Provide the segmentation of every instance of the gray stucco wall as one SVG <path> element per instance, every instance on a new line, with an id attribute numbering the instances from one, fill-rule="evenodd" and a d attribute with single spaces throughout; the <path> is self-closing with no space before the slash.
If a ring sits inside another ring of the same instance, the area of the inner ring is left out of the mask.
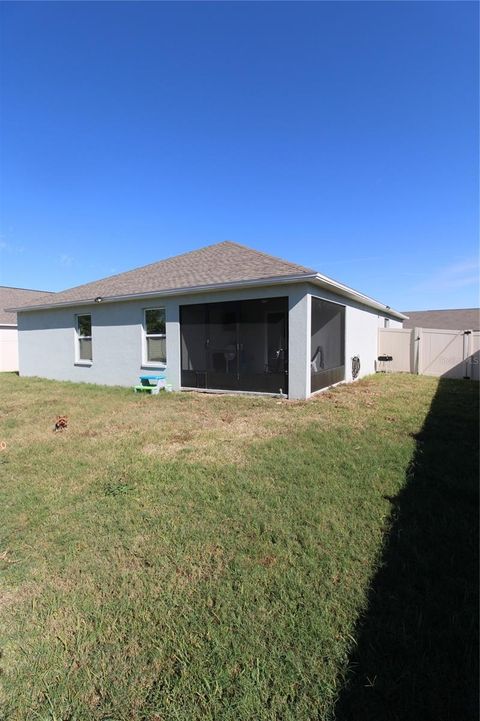
<path id="1" fill-rule="evenodd" d="M 308 295 L 306 284 L 261 287 L 236 291 L 170 297 L 73 307 L 30 312 L 18 313 L 20 368 L 21 376 L 38 376 L 52 379 L 113 385 L 133 386 L 142 373 L 165 369 L 167 380 L 175 390 L 180 389 L 180 340 L 179 307 L 184 304 L 287 296 L 289 307 L 289 398 L 306 398 L 308 369 L 307 338 Z M 144 308 L 164 307 L 166 311 L 166 330 L 167 366 L 146 364 L 143 357 L 143 325 Z M 76 362 L 76 333 L 75 326 L 77 314 L 91 314 L 93 358 L 91 365 Z"/>
<path id="2" fill-rule="evenodd" d="M 179 307 L 184 304 L 287 296 L 289 308 L 289 397 L 300 399 L 310 396 L 310 312 L 312 295 L 346 305 L 346 381 L 351 380 L 351 357 L 359 354 L 361 361 L 361 376 L 375 372 L 378 327 L 383 327 L 383 316 L 369 308 L 305 283 L 299 284 L 258 287 L 242 290 L 139 300 L 18 313 L 19 369 L 21 376 L 38 376 L 51 379 L 112 385 L 133 386 L 141 373 L 165 370 L 168 381 L 176 391 L 181 388 L 180 371 L 180 340 Z M 143 354 L 143 327 L 144 309 L 164 306 L 166 313 L 167 366 L 145 364 Z M 76 314 L 92 314 L 93 361 L 90 366 L 76 362 Z M 400 324 L 392 319 L 391 325 Z"/>
<path id="3" fill-rule="evenodd" d="M 402 322 L 385 313 L 380 312 L 362 304 L 354 302 L 336 294 L 328 292 L 310 284 L 308 288 L 310 295 L 341 304 L 346 307 L 345 320 L 345 345 L 346 381 L 352 382 L 352 358 L 357 355 L 360 359 L 360 369 L 359 378 L 374 373 L 378 354 L 378 327 L 384 327 L 384 319 L 388 317 L 390 327 L 402 327 Z M 310 343 L 310 333 L 308 333 L 308 353 L 311 354 Z"/>

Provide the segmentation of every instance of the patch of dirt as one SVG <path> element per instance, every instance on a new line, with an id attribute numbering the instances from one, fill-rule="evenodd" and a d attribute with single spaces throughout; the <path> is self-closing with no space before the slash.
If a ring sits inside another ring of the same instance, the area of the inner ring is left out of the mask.
<path id="1" fill-rule="evenodd" d="M 283 414 L 277 414 L 273 408 L 266 411 L 237 414 L 228 411 L 220 414 L 201 414 L 196 419 L 195 429 L 176 429 L 171 434 L 167 432 L 164 437 L 160 437 L 156 443 L 149 442 L 143 446 L 142 450 L 145 454 L 165 459 L 171 459 L 188 451 L 192 456 L 192 461 L 213 462 L 226 461 L 237 463 L 242 462 L 247 447 L 256 440 L 264 440 L 288 433 L 292 420 Z M 296 419 L 295 427 L 299 428 L 299 419 Z M 306 418 L 300 422 L 304 426 L 307 422 Z"/>
<path id="2" fill-rule="evenodd" d="M 31 600 L 39 594 L 39 589 L 33 582 L 28 584 L 25 584 L 14 589 L 4 588 L 0 590 L 0 611 L 3 612 L 14 607 L 16 608 L 21 605 Z"/>
<path id="3" fill-rule="evenodd" d="M 193 560 L 189 565 L 185 566 L 177 567 L 175 572 L 176 584 L 184 588 L 191 586 L 204 581 L 218 578 L 223 572 L 227 563 L 223 548 L 215 544 L 213 544 L 204 548 L 204 554 L 202 558 Z"/>

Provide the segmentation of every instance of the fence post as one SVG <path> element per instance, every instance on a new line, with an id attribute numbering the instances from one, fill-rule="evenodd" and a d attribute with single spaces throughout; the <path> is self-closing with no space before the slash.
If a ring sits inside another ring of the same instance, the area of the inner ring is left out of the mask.
<path id="1" fill-rule="evenodd" d="M 415 328 L 411 328 L 409 336 L 409 372 L 413 374 L 416 373 L 416 353 L 415 332 Z"/>
<path id="2" fill-rule="evenodd" d="M 413 334 L 412 341 L 414 350 L 413 353 L 414 360 L 413 373 L 418 374 L 422 373 L 422 328 L 415 327 L 413 330 Z"/>
<path id="3" fill-rule="evenodd" d="M 471 377 L 469 370 L 469 366 L 470 346 L 471 331 L 466 329 L 463 333 L 463 360 L 465 364 L 464 370 L 464 374 L 463 379 L 470 379 Z"/>

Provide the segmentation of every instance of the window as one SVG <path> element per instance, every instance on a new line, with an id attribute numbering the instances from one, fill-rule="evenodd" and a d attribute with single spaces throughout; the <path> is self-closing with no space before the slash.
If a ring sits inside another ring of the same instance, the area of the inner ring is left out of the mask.
<path id="1" fill-rule="evenodd" d="M 165 312 L 165 308 L 159 308 L 155 309 L 145 309 L 145 324 L 144 322 L 146 345 L 146 361 L 149 363 L 166 363 L 166 335 Z"/>
<path id="2" fill-rule="evenodd" d="M 388 328 L 390 325 L 390 320 L 388 318 L 384 318 L 384 328 Z"/>
<path id="3" fill-rule="evenodd" d="M 92 332 L 91 315 L 77 315 L 77 322 L 78 352 L 77 357 L 79 361 L 92 361 Z"/>

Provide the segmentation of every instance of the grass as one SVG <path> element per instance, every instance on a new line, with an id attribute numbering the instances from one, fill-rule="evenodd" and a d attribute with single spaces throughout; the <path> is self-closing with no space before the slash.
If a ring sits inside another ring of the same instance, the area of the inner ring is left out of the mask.
<path id="1" fill-rule="evenodd" d="M 306 403 L 263 398 L 170 393 L 154 397 L 137 396 L 127 390 L 4 376 L 0 378 L 0 438 L 7 446 L 0 454 L 0 614 L 2 719 L 54 721 L 304 721 L 335 719 L 473 719 L 471 678 L 474 671 L 476 601 L 474 576 L 475 518 L 476 383 L 402 375 L 378 376 L 330 391 Z M 56 415 L 68 415 L 68 430 L 57 434 L 52 431 Z"/>

